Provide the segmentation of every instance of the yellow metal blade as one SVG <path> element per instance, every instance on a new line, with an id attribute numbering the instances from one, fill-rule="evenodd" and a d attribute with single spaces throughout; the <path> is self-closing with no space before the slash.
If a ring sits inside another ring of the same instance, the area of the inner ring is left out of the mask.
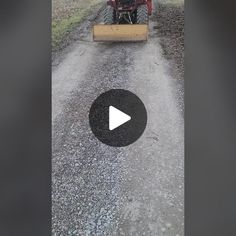
<path id="1" fill-rule="evenodd" d="M 101 25 L 94 25 L 93 30 L 93 40 L 97 42 L 107 42 L 105 41 L 112 42 L 131 42 L 142 41 L 146 41 L 148 37 L 148 25 L 142 24 L 133 24 L 109 25 L 105 25 L 99 24 Z"/>

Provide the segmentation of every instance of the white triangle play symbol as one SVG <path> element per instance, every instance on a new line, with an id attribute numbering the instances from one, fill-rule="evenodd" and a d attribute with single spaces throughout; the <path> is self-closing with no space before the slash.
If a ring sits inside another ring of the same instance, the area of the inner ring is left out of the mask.
<path id="1" fill-rule="evenodd" d="M 109 106 L 109 130 L 111 131 L 122 125 L 132 119 L 131 118 L 131 117 L 123 112 L 119 110 L 112 106 Z"/>

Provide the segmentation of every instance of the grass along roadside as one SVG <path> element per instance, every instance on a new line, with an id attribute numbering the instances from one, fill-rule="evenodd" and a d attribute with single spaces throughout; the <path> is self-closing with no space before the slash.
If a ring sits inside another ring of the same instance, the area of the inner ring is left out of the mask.
<path id="1" fill-rule="evenodd" d="M 52 21 L 52 47 L 53 49 L 59 46 L 65 37 L 84 19 L 90 12 L 90 8 L 94 7 L 102 2 L 101 0 L 87 0 L 86 4 L 80 4 L 80 1 L 76 1 L 78 2 L 78 7 L 74 7 L 73 10 L 67 12 L 67 14 L 61 14 L 61 16 L 57 14 L 56 18 L 53 14 Z M 54 5 L 56 9 L 57 4 L 56 6 L 58 0 L 54 0 L 55 2 L 53 6 L 54 8 Z M 65 1 L 67 0 L 64 0 L 66 5 L 67 4 L 69 3 Z M 60 14 L 60 11 L 58 11 L 59 13 Z"/>
<path id="2" fill-rule="evenodd" d="M 159 0 L 158 3 L 167 5 L 172 6 L 179 7 L 180 6 L 184 6 L 184 0 Z"/>

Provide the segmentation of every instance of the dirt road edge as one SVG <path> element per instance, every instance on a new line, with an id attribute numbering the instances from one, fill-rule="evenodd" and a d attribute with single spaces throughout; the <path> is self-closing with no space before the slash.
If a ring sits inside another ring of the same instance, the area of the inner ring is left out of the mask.
<path id="1" fill-rule="evenodd" d="M 54 54 L 63 49 L 80 36 L 74 37 L 74 35 L 73 34 L 77 27 L 87 20 L 91 22 L 91 24 L 95 18 L 99 15 L 101 11 L 104 7 L 104 3 L 100 1 L 92 1 L 88 6 L 87 8 L 82 9 L 75 11 L 75 13 L 71 16 L 67 18 L 61 20 L 57 22 L 56 21 L 52 21 L 52 53 Z"/>

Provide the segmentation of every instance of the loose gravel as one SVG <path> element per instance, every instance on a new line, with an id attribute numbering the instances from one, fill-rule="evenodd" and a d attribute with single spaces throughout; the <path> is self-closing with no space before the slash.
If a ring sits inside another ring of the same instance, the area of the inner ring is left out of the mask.
<path id="1" fill-rule="evenodd" d="M 52 118 L 53 122 L 52 139 L 52 235 L 56 236 L 63 235 L 110 235 L 136 235 L 167 236 L 184 235 L 184 209 L 183 205 L 184 185 L 184 134 L 183 117 L 175 95 L 178 91 L 178 87 L 169 72 L 172 67 L 162 54 L 163 50 L 159 43 L 159 36 L 153 28 L 156 22 L 150 21 L 150 37 L 147 43 L 108 44 L 104 43 L 93 43 L 89 41 L 91 24 L 94 20 L 86 20 L 73 35 L 81 40 L 73 43 L 70 49 L 64 52 L 61 60 L 55 60 L 52 78 Z M 100 143 L 94 136 L 89 128 L 88 115 L 91 104 L 99 94 L 112 88 L 121 88 L 130 90 L 139 96 L 146 106 L 148 113 L 148 124 L 144 134 L 138 141 L 129 147 L 121 148 L 113 148 Z"/>
<path id="2" fill-rule="evenodd" d="M 171 59 L 174 63 L 179 74 L 179 77 L 183 79 L 184 73 L 184 6 L 179 4 L 178 5 L 162 3 L 159 3 L 158 6 L 157 18 L 157 22 L 158 34 L 161 40 L 161 44 L 163 48 L 164 53 L 167 59 Z"/>

